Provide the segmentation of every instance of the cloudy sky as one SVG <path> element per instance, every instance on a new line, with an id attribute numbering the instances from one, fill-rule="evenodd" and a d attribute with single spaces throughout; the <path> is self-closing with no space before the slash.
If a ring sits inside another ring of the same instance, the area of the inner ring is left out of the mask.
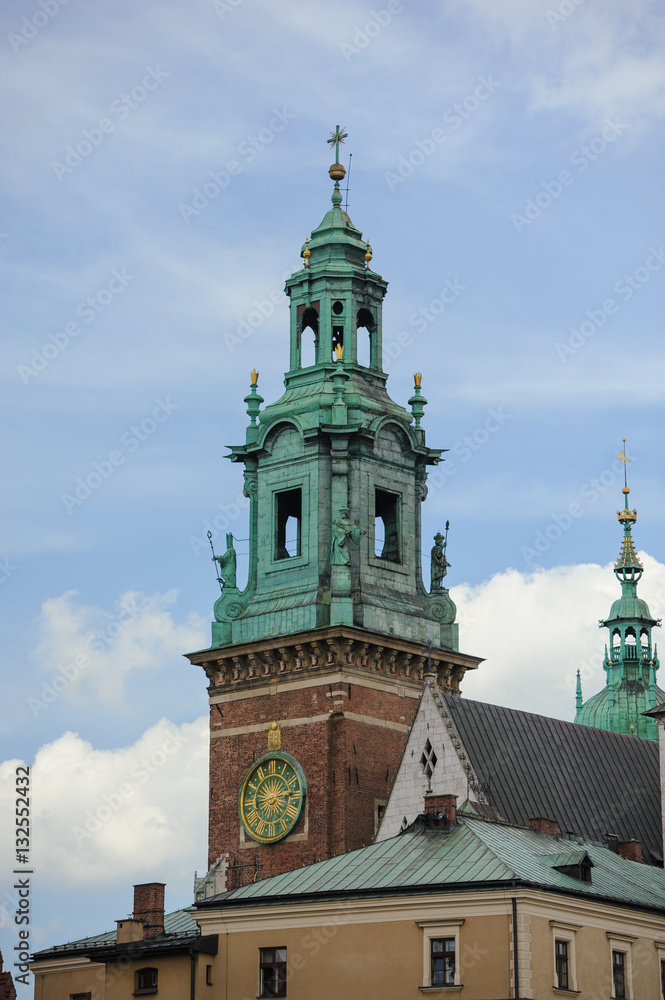
<path id="1" fill-rule="evenodd" d="M 170 909 L 190 902 L 193 870 L 205 868 L 206 748 L 205 679 L 181 654 L 207 644 L 216 585 L 205 533 L 231 530 L 246 552 L 247 524 L 239 471 L 224 460 L 226 445 L 243 441 L 248 373 L 256 365 L 265 400 L 277 398 L 288 358 L 285 276 L 300 267 L 299 247 L 329 207 L 327 136 L 337 123 L 349 131 L 342 159 L 353 153 L 348 212 L 374 248 L 373 266 L 390 284 L 384 308 L 385 358 L 394 399 L 407 401 L 414 371 L 422 370 L 429 444 L 451 450 L 432 480 L 424 512 L 424 544 L 449 519 L 450 585 L 460 608 L 461 646 L 487 660 L 465 686 L 466 695 L 571 718 L 575 670 L 581 667 L 589 695 L 602 686 L 600 619 L 618 591 L 610 567 L 618 552 L 622 468 L 615 455 L 626 437 L 637 522 L 635 537 L 647 565 L 641 590 L 657 616 L 665 607 L 659 438 L 664 357 L 658 333 L 665 271 L 660 126 L 663 109 L 662 11 L 650 0 L 442 0 L 317 3 L 310 0 L 201 0 L 132 4 L 125 0 L 17 0 L 3 7 L 1 76 L 5 99 L 0 236 L 4 306 L 2 394 L 6 410 L 1 567 L 4 653 L 0 770 L 3 814 L 10 816 L 17 761 L 33 767 L 34 862 L 32 946 L 36 949 L 109 928 L 131 909 L 133 881 L 165 880 Z M 11 871 L 2 870 L 0 946 L 7 955 L 15 942 Z"/>

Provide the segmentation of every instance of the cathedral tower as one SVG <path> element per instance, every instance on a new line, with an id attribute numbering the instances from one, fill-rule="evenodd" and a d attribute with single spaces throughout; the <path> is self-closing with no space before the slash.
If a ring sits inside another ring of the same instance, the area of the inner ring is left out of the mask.
<path id="1" fill-rule="evenodd" d="M 652 646 L 652 628 L 661 625 L 660 620 L 652 619 L 647 602 L 637 597 L 637 584 L 644 571 L 636 555 L 632 537 L 632 526 L 637 520 L 637 510 L 629 510 L 628 499 L 630 491 L 626 483 L 622 491 L 624 495 L 624 508 L 616 513 L 624 532 L 620 555 L 613 571 L 622 588 L 621 598 L 613 603 L 608 618 L 600 622 L 610 633 L 609 650 L 606 644 L 603 666 L 606 673 L 606 685 L 600 692 L 583 702 L 580 676 L 578 672 L 575 722 L 630 735 L 657 740 L 657 727 L 654 718 L 645 717 L 643 713 L 665 701 L 665 692 L 656 686 L 656 675 L 659 665 L 656 646 Z"/>
<path id="2" fill-rule="evenodd" d="M 228 853 L 231 886 L 283 871 L 370 843 L 403 750 L 426 670 L 433 672 L 442 690 L 456 695 L 464 673 L 481 661 L 458 651 L 456 609 L 443 582 L 447 565 L 439 534 L 433 553 L 432 586 L 426 590 L 421 577 L 421 503 L 426 497 L 427 467 L 439 463 L 442 452 L 428 447 L 421 424 L 425 403 L 418 374 L 408 410 L 389 398 L 382 363 L 382 302 L 388 283 L 370 268 L 372 250 L 341 207 L 339 145 L 344 137 L 338 128 L 332 138 L 337 155 L 329 174 L 334 182 L 332 206 L 300 250 L 304 265 L 285 282 L 290 302 L 290 358 L 283 397 L 263 409 L 255 370 L 245 399 L 249 420 L 245 443 L 231 448 L 230 460 L 244 464 L 245 493 L 249 498 L 249 577 L 243 591 L 236 586 L 234 539 L 227 535 L 227 551 L 218 558 L 224 590 L 215 605 L 211 648 L 189 655 L 190 661 L 203 667 L 209 680 L 211 714 L 209 862 Z"/>

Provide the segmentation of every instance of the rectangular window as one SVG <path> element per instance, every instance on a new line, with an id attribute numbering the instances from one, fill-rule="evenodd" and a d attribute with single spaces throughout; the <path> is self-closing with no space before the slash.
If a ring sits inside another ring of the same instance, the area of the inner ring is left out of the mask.
<path id="1" fill-rule="evenodd" d="M 275 560 L 286 559 L 301 555 L 302 490 L 298 488 L 275 493 L 275 537 L 274 556 Z"/>
<path id="2" fill-rule="evenodd" d="M 206 965 L 206 985 L 213 985 L 212 972 L 212 965 Z"/>
<path id="3" fill-rule="evenodd" d="M 91 1000 L 92 996 L 91 992 L 82 993 L 70 994 L 70 1000 Z"/>
<path id="4" fill-rule="evenodd" d="M 625 953 L 620 951 L 612 951 L 612 966 L 614 993 L 615 1000 L 626 1000 L 626 982 Z"/>
<path id="5" fill-rule="evenodd" d="M 149 967 L 138 970 L 135 974 L 135 986 L 134 995 L 148 993 L 156 993 L 158 988 L 158 969 Z"/>
<path id="6" fill-rule="evenodd" d="M 400 563 L 399 514 L 399 495 L 376 488 L 375 493 L 375 513 L 374 529 L 375 535 L 374 544 L 376 557 L 387 561 Z"/>
<path id="7" fill-rule="evenodd" d="M 660 964 L 661 989 L 662 998 L 665 1000 L 665 960 L 661 959 Z"/>
<path id="8" fill-rule="evenodd" d="M 260 998 L 269 997 L 281 997 L 286 996 L 286 948 L 260 948 L 260 961 L 259 994 Z"/>
<path id="9" fill-rule="evenodd" d="M 450 985 L 455 985 L 455 938 L 446 938 L 442 939 L 434 938 L 430 940 L 431 969 L 430 982 L 431 986 Z"/>
<path id="10" fill-rule="evenodd" d="M 557 939 L 555 943 L 556 967 L 556 971 L 557 987 L 561 989 L 569 989 L 569 954 L 568 949 L 569 945 L 568 941 Z"/>

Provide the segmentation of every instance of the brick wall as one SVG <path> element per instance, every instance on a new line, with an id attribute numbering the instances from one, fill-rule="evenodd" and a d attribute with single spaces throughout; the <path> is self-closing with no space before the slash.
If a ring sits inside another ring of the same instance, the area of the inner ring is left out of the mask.
<path id="1" fill-rule="evenodd" d="M 301 689 L 279 691 L 274 695 L 260 694 L 211 706 L 209 837 L 209 868 L 222 853 L 229 853 L 229 888 L 333 856 L 373 842 L 376 801 L 386 802 L 401 757 L 417 702 L 413 697 L 377 690 L 350 683 L 324 683 Z M 274 844 L 260 845 L 242 833 L 236 798 L 245 774 L 257 758 L 268 752 L 267 729 L 272 720 L 282 723 L 282 749 L 297 759 L 307 780 L 307 801 L 292 835 Z M 260 724 L 260 731 L 214 736 L 215 732 Z M 369 723 L 348 715 L 399 724 L 400 729 Z M 315 720 L 288 725 L 288 720 Z"/>
<path id="2" fill-rule="evenodd" d="M 138 884 L 134 886 L 134 904 L 133 919 L 143 921 L 143 938 L 149 938 L 164 933 L 164 903 L 165 883 L 147 883 L 145 884 Z"/>

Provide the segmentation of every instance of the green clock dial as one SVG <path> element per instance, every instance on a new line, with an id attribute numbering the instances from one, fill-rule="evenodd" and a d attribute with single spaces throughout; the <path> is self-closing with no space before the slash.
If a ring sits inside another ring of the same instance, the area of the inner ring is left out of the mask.
<path id="1" fill-rule="evenodd" d="M 259 843 L 270 843 L 278 841 L 290 833 L 297 822 L 301 812 L 306 791 L 306 783 L 303 771 L 297 761 L 287 753 L 271 752 L 258 759 L 246 774 L 239 793 L 238 805 L 241 821 L 247 834 Z"/>

